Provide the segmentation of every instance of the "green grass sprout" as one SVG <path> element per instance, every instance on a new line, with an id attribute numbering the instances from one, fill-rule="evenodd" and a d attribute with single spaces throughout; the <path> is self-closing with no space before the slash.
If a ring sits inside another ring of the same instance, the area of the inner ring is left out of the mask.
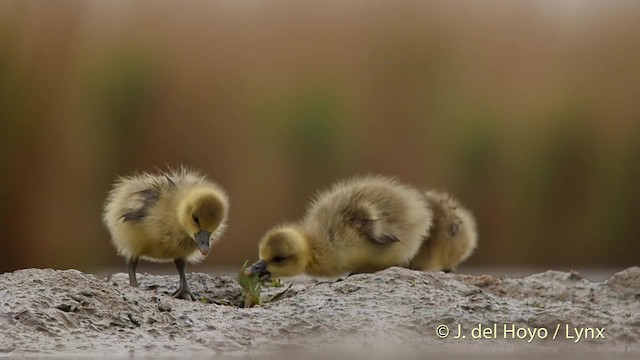
<path id="1" fill-rule="evenodd" d="M 242 267 L 238 276 L 238 282 L 241 286 L 244 299 L 244 307 L 249 308 L 261 304 L 261 280 L 257 274 L 248 275 L 244 274 L 247 267 L 248 261 L 245 261 Z"/>

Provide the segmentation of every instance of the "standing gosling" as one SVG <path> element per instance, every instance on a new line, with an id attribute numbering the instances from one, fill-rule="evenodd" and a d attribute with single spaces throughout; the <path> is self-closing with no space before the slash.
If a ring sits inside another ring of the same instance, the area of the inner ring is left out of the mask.
<path id="1" fill-rule="evenodd" d="M 472 214 L 450 195 L 444 192 L 439 192 L 431 190 L 424 194 L 427 201 L 433 213 L 433 225 L 430 230 L 428 237 L 416 255 L 411 261 L 409 268 L 425 271 L 435 271 L 442 270 L 446 272 L 452 271 L 472 254 L 476 247 L 478 237 L 476 227 L 476 222 Z"/>
<path id="2" fill-rule="evenodd" d="M 198 173 L 181 168 L 163 173 L 151 174 L 147 173 L 119 178 L 114 185 L 106 201 L 103 216 L 103 220 L 111 235 L 111 239 L 119 254 L 125 258 L 128 266 L 130 285 L 137 288 L 136 269 L 139 258 L 155 261 L 174 261 L 180 276 L 180 286 L 173 296 L 177 298 L 195 300 L 189 289 L 185 276 L 186 261 L 198 262 L 204 259 L 211 247 L 222 235 L 225 228 L 229 205 L 228 197 L 222 188 Z"/>
<path id="3" fill-rule="evenodd" d="M 259 243 L 259 260 L 246 270 L 247 275 L 258 274 L 262 280 L 272 277 L 289 276 L 305 273 L 313 276 L 332 277 L 348 273 L 373 272 L 393 266 L 407 266 L 420 247 L 431 225 L 432 215 L 421 194 L 416 190 L 393 179 L 379 176 L 367 176 L 339 182 L 329 189 L 316 195 L 302 220 L 296 223 L 281 225 L 269 230 Z"/>

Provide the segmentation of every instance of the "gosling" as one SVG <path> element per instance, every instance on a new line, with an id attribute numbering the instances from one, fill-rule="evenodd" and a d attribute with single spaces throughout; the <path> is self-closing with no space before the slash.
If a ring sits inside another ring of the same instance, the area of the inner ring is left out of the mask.
<path id="1" fill-rule="evenodd" d="M 164 262 L 173 260 L 177 268 L 180 279 L 179 288 L 171 295 L 177 298 L 195 300 L 187 283 L 185 271 L 187 262 L 201 262 L 209 252 L 212 245 L 222 236 L 225 229 L 229 206 L 228 197 L 223 189 L 198 173 L 181 168 L 153 174 L 144 173 L 118 179 L 109 194 L 104 207 L 103 220 L 110 233 L 112 242 L 119 254 L 124 257 L 128 268 L 130 285 L 137 288 L 136 268 L 140 258 L 152 261 Z"/>
<path id="2" fill-rule="evenodd" d="M 304 273 L 312 276 L 333 277 L 349 273 L 373 272 L 393 266 L 407 266 L 418 250 L 427 234 L 432 222 L 432 214 L 420 192 L 393 179 L 380 176 L 366 176 L 339 182 L 327 190 L 316 195 L 300 222 L 277 226 L 266 233 L 259 243 L 259 260 L 246 270 L 246 275 L 257 274 L 263 281 L 272 277 L 291 276 Z"/>
<path id="3" fill-rule="evenodd" d="M 409 267 L 416 270 L 427 271 L 437 271 L 441 270 L 447 272 L 453 271 L 457 266 L 471 255 L 477 246 L 478 237 L 475 219 L 469 210 L 462 206 L 460 202 L 447 193 L 430 190 L 425 192 L 424 196 L 433 214 L 433 223 L 427 239 L 423 244 L 417 254 L 411 261 Z"/>

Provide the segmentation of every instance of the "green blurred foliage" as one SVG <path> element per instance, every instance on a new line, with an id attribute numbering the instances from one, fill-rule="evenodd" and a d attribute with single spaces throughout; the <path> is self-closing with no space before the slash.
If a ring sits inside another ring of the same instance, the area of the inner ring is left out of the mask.
<path id="1" fill-rule="evenodd" d="M 30 130 L 29 127 L 33 125 L 32 116 L 29 110 L 29 99 L 26 87 L 24 81 L 21 77 L 20 71 L 15 65 L 15 60 L 11 59 L 10 52 L 4 46 L 0 51 L 0 96 L 0 116 L 3 136 L 0 142 L 0 161 L 3 165 L 0 168 L 0 205 L 2 210 L 7 211 L 3 208 L 7 205 L 7 197 L 6 192 L 10 191 L 9 182 L 9 173 L 15 171 L 15 167 L 18 160 L 17 154 L 13 151 L 19 143 L 24 142 L 27 138 Z"/>
<path id="2" fill-rule="evenodd" d="M 131 155 L 139 152 L 137 141 L 142 135 L 144 128 L 144 111 L 146 107 L 151 105 L 154 89 L 158 86 L 159 71 L 158 66 L 149 55 L 142 54 L 135 46 L 122 49 L 118 49 L 104 58 L 97 59 L 96 63 L 89 66 L 82 78 L 83 98 L 81 102 L 85 107 L 84 112 L 92 123 L 91 128 L 96 157 L 100 166 L 95 169 L 103 177 L 113 173 L 122 168 L 132 167 L 136 158 Z"/>
<path id="3" fill-rule="evenodd" d="M 331 181 L 349 161 L 343 155 L 342 144 L 349 135 L 339 126 L 345 118 L 340 99 L 338 93 L 320 85 L 296 90 L 280 99 L 274 99 L 263 107 L 270 109 L 266 114 L 258 115 L 264 131 L 262 139 L 264 147 L 270 144 L 277 144 L 277 156 L 281 157 L 298 177 L 291 190 L 296 197 L 305 197 L 314 190 L 311 186 L 314 182 L 326 183 Z"/>
<path id="4" fill-rule="evenodd" d="M 115 128 L 114 135 L 119 137 L 125 136 L 128 129 L 136 127 L 131 124 L 138 120 L 141 107 L 147 102 L 154 87 L 154 78 L 157 72 L 154 67 L 153 60 L 137 52 L 135 48 L 130 50 L 119 50 L 108 59 L 99 59 L 103 62 L 98 64 L 86 78 L 87 99 L 83 101 L 96 110 L 94 111 L 102 117 L 97 119 L 100 123 L 96 125 L 102 128 Z"/>

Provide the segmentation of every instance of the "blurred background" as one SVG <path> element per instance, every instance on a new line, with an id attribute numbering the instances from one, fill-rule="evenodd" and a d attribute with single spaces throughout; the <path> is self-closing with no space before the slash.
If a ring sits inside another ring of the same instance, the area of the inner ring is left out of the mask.
<path id="1" fill-rule="evenodd" d="M 238 269 L 246 259 L 257 258 L 257 240 L 274 224 L 299 218 L 312 194 L 338 178 L 365 173 L 383 173 L 424 188 L 448 189 L 476 213 L 481 238 L 477 252 L 459 269 L 518 268 L 623 268 L 640 262 L 640 1 L 233 1 L 0 1 L 0 6 L 0 273 L 26 267 L 76 268 L 95 272 L 110 268 L 126 271 L 101 221 L 101 207 L 115 176 L 181 164 L 203 171 L 229 191 L 231 205 L 229 232 L 204 263 L 190 269 L 221 267 Z M 154 265 L 141 262 L 140 271 L 153 271 Z M 175 274 L 172 263 L 156 268 Z"/>

